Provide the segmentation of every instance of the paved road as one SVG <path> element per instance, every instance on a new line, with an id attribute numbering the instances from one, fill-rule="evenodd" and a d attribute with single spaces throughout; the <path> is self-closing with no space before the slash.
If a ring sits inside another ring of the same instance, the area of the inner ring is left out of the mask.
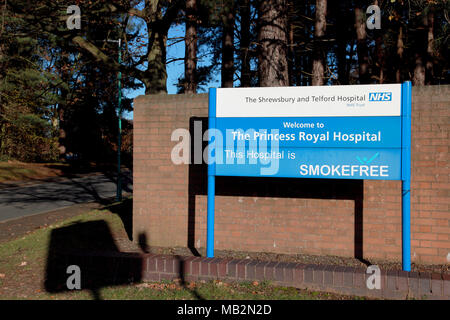
<path id="1" fill-rule="evenodd" d="M 82 177 L 70 178 L 65 178 L 60 181 L 54 182 L 47 182 L 25 186 L 0 189 L 0 222 L 33 215 L 58 209 L 82 203 L 95 201 L 101 203 L 116 195 L 116 177 L 105 174 L 99 174 Z M 127 172 L 123 174 L 123 192 L 132 192 L 132 172 Z"/>

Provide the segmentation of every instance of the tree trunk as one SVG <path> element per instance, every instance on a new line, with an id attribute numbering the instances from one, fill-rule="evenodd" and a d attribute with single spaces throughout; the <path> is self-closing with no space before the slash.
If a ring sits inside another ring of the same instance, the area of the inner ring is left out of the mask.
<path id="1" fill-rule="evenodd" d="M 150 23 L 147 23 L 147 28 L 149 36 L 147 51 L 147 58 L 148 66 L 139 80 L 143 82 L 146 87 L 145 94 L 154 94 L 167 93 L 167 82 L 166 59 L 166 47 L 168 31 L 165 27 L 161 26 L 158 21 Z"/>
<path id="2" fill-rule="evenodd" d="M 374 30 L 375 36 L 375 41 L 376 63 L 377 61 L 376 66 L 373 67 L 373 70 L 376 70 L 376 67 L 378 67 L 378 79 L 377 79 L 379 84 L 383 84 L 385 81 L 386 76 L 385 73 L 385 59 L 386 55 L 385 50 L 383 44 L 383 39 L 384 31 L 380 30 Z M 364 83 L 369 83 L 370 81 L 370 74 L 367 77 L 369 81 Z"/>
<path id="3" fill-rule="evenodd" d="M 432 23 L 431 26 L 431 40 L 430 37 L 430 27 L 429 23 L 430 18 L 430 14 L 429 14 L 423 18 L 423 23 L 422 28 L 417 29 L 416 39 L 418 40 L 418 44 L 416 44 L 415 65 L 414 73 L 413 78 L 413 84 L 416 86 L 422 86 L 426 84 L 427 72 L 427 63 L 429 52 L 433 50 L 433 36 Z"/>
<path id="4" fill-rule="evenodd" d="M 5 23 L 6 9 L 7 11 L 6 5 L 6 1 L 5 1 L 2 7 L 2 22 L 0 26 L 0 86 L 4 85 L 3 84 L 3 75 L 6 71 L 5 63 L 4 60 L 4 56 L 5 44 L 3 38 L 2 40 L 5 27 Z M 0 109 L 2 105 L 2 100 L 3 98 L 1 94 L 0 95 Z M 1 108 L 0 111 L 2 111 Z"/>
<path id="5" fill-rule="evenodd" d="M 58 110 L 58 142 L 59 158 L 64 160 L 67 149 L 66 151 L 66 135 L 64 119 L 64 107 L 63 105 L 59 105 L 57 110 Z"/>
<path id="6" fill-rule="evenodd" d="M 349 41 L 349 33 L 347 32 L 347 28 L 349 21 L 348 16 L 352 14 L 348 12 L 347 6 L 339 2 L 339 4 L 334 3 L 335 6 L 335 10 L 337 10 L 336 19 L 336 57 L 337 63 L 338 85 L 344 85 L 349 84 L 349 62 L 347 58 L 348 53 Z"/>
<path id="7" fill-rule="evenodd" d="M 234 73 L 234 32 L 235 12 L 235 8 L 234 1 L 227 1 L 224 10 L 224 14 L 222 17 L 223 24 L 222 45 L 222 57 L 221 80 L 221 87 L 233 87 Z"/>
<path id="8" fill-rule="evenodd" d="M 323 39 L 325 34 L 326 28 L 326 20 L 327 4 L 327 0 L 316 0 L 316 6 L 314 39 L 314 48 L 312 74 L 312 85 L 315 86 L 324 84 L 325 63 L 325 53 L 323 47 Z"/>
<path id="9" fill-rule="evenodd" d="M 6 69 L 4 66 L 4 53 L 3 55 L 4 47 L 3 49 L 4 44 L 2 43 L 0 43 L 0 88 L 2 88 L 4 84 L 3 83 L 4 80 L 3 75 L 6 70 Z M 3 97 L 0 91 L 0 112 L 2 111 L 1 109 L 3 98 Z"/>
<path id="10" fill-rule="evenodd" d="M 145 94 L 154 94 L 167 93 L 167 81 L 166 58 L 166 46 L 169 26 L 164 22 L 163 15 L 161 8 L 161 0 L 145 0 L 145 8 L 143 9 L 144 15 L 141 17 L 146 21 L 148 37 L 147 52 L 147 61 L 148 65 L 146 70 L 139 75 L 139 79 L 146 85 Z"/>
<path id="11" fill-rule="evenodd" d="M 240 86 L 243 87 L 251 87 L 250 60 L 249 50 L 250 42 L 250 0 L 240 0 L 240 6 L 241 28 L 240 37 L 241 35 L 240 44 L 241 75 Z"/>
<path id="12" fill-rule="evenodd" d="M 357 50 L 359 70 L 359 82 L 362 84 L 366 84 L 370 82 L 368 52 L 367 43 L 366 24 L 364 12 L 361 5 L 359 0 L 357 6 L 355 9 L 355 23 L 357 46 Z"/>
<path id="13" fill-rule="evenodd" d="M 294 29 L 292 24 L 288 23 L 288 32 L 289 36 L 288 45 L 289 43 L 288 50 L 288 68 L 289 86 L 293 86 L 295 82 L 294 73 L 295 49 L 294 51 Z"/>
<path id="14" fill-rule="evenodd" d="M 196 6 L 196 0 L 186 0 L 186 23 L 185 46 L 185 93 L 196 93 L 197 89 L 196 69 L 197 63 L 197 39 Z"/>
<path id="15" fill-rule="evenodd" d="M 273 86 L 288 86 L 289 80 L 287 54 L 287 9 L 285 0 L 271 0 L 267 1 L 258 1 L 259 30 L 258 34 L 259 54 L 259 64 L 258 69 L 260 86 L 264 87 Z"/>
<path id="16" fill-rule="evenodd" d="M 300 58 L 300 62 L 301 78 L 301 86 L 307 86 L 312 84 L 312 77 L 308 74 L 311 69 L 313 58 L 312 54 L 308 52 L 307 54 L 297 54 L 297 58 L 301 57 Z M 313 9 L 310 1 L 301 2 L 301 12 L 304 13 L 305 17 L 311 17 L 313 14 Z M 302 31 L 303 35 L 303 41 L 310 41 L 310 28 L 305 25 L 304 26 Z"/>
<path id="17" fill-rule="evenodd" d="M 433 84 L 434 80 L 434 69 L 433 63 L 434 53 L 434 14 L 431 10 L 428 14 L 427 19 L 428 34 L 427 39 L 427 52 L 426 73 L 426 80 L 427 84 Z"/>
<path id="18" fill-rule="evenodd" d="M 397 70 L 396 71 L 396 82 L 401 84 L 402 80 L 402 74 L 401 67 L 403 63 L 404 41 L 403 43 L 403 29 L 401 25 L 399 28 L 399 32 L 397 40 L 397 53 L 396 57 L 397 61 L 396 66 Z"/>
<path id="19" fill-rule="evenodd" d="M 414 72 L 413 81 L 413 85 L 417 86 L 421 86 L 425 85 L 425 68 L 423 64 L 423 59 L 420 53 L 417 53 L 415 62 L 416 64 Z"/>
<path id="20" fill-rule="evenodd" d="M 68 91 L 62 87 L 61 90 L 61 96 L 60 101 L 57 108 L 58 126 L 58 144 L 59 156 L 60 160 L 64 160 L 67 150 L 67 136 L 65 118 L 65 111 L 67 107 Z M 64 79 L 67 77 L 63 74 L 62 77 Z"/>

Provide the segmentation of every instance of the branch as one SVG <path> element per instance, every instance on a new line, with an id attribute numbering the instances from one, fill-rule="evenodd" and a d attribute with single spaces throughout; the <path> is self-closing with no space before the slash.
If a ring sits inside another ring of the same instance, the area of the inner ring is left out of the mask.
<path id="1" fill-rule="evenodd" d="M 143 19 L 144 20 L 146 20 L 147 17 L 145 12 L 144 10 L 140 10 L 135 8 L 132 8 L 128 10 L 128 14 L 132 16 L 136 16 Z"/>
<path id="2" fill-rule="evenodd" d="M 110 68 L 115 71 L 120 71 L 130 75 L 135 78 L 139 79 L 143 76 L 143 72 L 141 70 L 134 68 L 131 69 L 121 65 L 116 61 L 112 59 L 104 53 L 92 43 L 85 39 L 80 36 L 75 36 L 71 41 L 83 49 L 87 51 L 98 61 L 102 62 L 106 66 Z"/>
<path id="3" fill-rule="evenodd" d="M 118 63 L 116 63 L 106 55 L 99 49 L 93 44 L 80 36 L 74 36 L 76 37 L 72 38 L 72 42 L 76 44 L 80 47 L 91 53 L 97 60 L 107 64 L 115 64 L 115 67 L 118 68 Z"/>
<path id="4" fill-rule="evenodd" d="M 168 64 L 178 61 L 183 61 L 185 60 L 184 56 L 183 58 L 174 58 L 170 59 L 165 63 Z"/>
<path id="5" fill-rule="evenodd" d="M 107 6 L 111 12 L 121 11 L 125 13 L 127 13 L 131 16 L 136 16 L 146 21 L 147 19 L 147 14 L 145 8 L 144 10 L 140 10 L 135 8 L 126 8 L 125 6 L 113 4 L 109 3 Z"/>
<path id="6" fill-rule="evenodd" d="M 163 25 L 167 30 L 169 29 L 171 24 L 173 23 L 179 12 L 180 8 L 183 8 L 184 2 L 179 0 L 174 0 L 176 1 L 173 1 L 172 5 L 168 7 L 164 15 L 163 20 Z"/>

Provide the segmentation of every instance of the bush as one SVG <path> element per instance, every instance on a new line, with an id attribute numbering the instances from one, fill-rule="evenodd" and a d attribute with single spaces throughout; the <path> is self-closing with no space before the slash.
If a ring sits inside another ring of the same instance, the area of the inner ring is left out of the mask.
<path id="1" fill-rule="evenodd" d="M 3 123 L 3 127 L 0 134 L 1 146 L 0 155 L 4 158 L 11 158 L 26 162 L 48 162 L 58 160 L 58 138 L 54 136 L 53 130 L 51 126 L 47 121 L 31 113 L 26 115 L 20 115 L 13 121 L 7 123 Z"/>

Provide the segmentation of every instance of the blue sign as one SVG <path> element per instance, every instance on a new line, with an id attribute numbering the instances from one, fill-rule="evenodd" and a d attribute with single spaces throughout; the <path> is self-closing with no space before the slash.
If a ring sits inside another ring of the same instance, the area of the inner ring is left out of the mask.
<path id="1" fill-rule="evenodd" d="M 401 179 L 401 117 L 334 117 L 320 118 L 316 117 L 302 118 L 298 117 L 292 118 L 216 118 L 216 138 L 215 142 L 216 154 L 216 175 L 227 176 L 259 176 L 349 179 Z"/>
<path id="2" fill-rule="evenodd" d="M 260 176 L 349 179 L 382 179 L 397 180 L 401 179 L 401 148 L 402 144 L 401 91 L 401 85 L 323 87 L 255 88 L 223 89 L 215 89 L 214 130 L 213 134 L 215 157 L 210 160 L 215 163 L 215 175 L 230 176 Z"/>
<path id="3" fill-rule="evenodd" d="M 208 257 L 213 257 L 214 206 L 215 176 L 287 177 L 306 178 L 345 179 L 402 180 L 403 204 L 403 262 L 404 270 L 410 270 L 409 202 L 410 176 L 411 83 L 378 85 L 256 88 L 231 88 L 209 89 L 209 134 L 208 185 L 208 216 L 207 253 Z"/>

